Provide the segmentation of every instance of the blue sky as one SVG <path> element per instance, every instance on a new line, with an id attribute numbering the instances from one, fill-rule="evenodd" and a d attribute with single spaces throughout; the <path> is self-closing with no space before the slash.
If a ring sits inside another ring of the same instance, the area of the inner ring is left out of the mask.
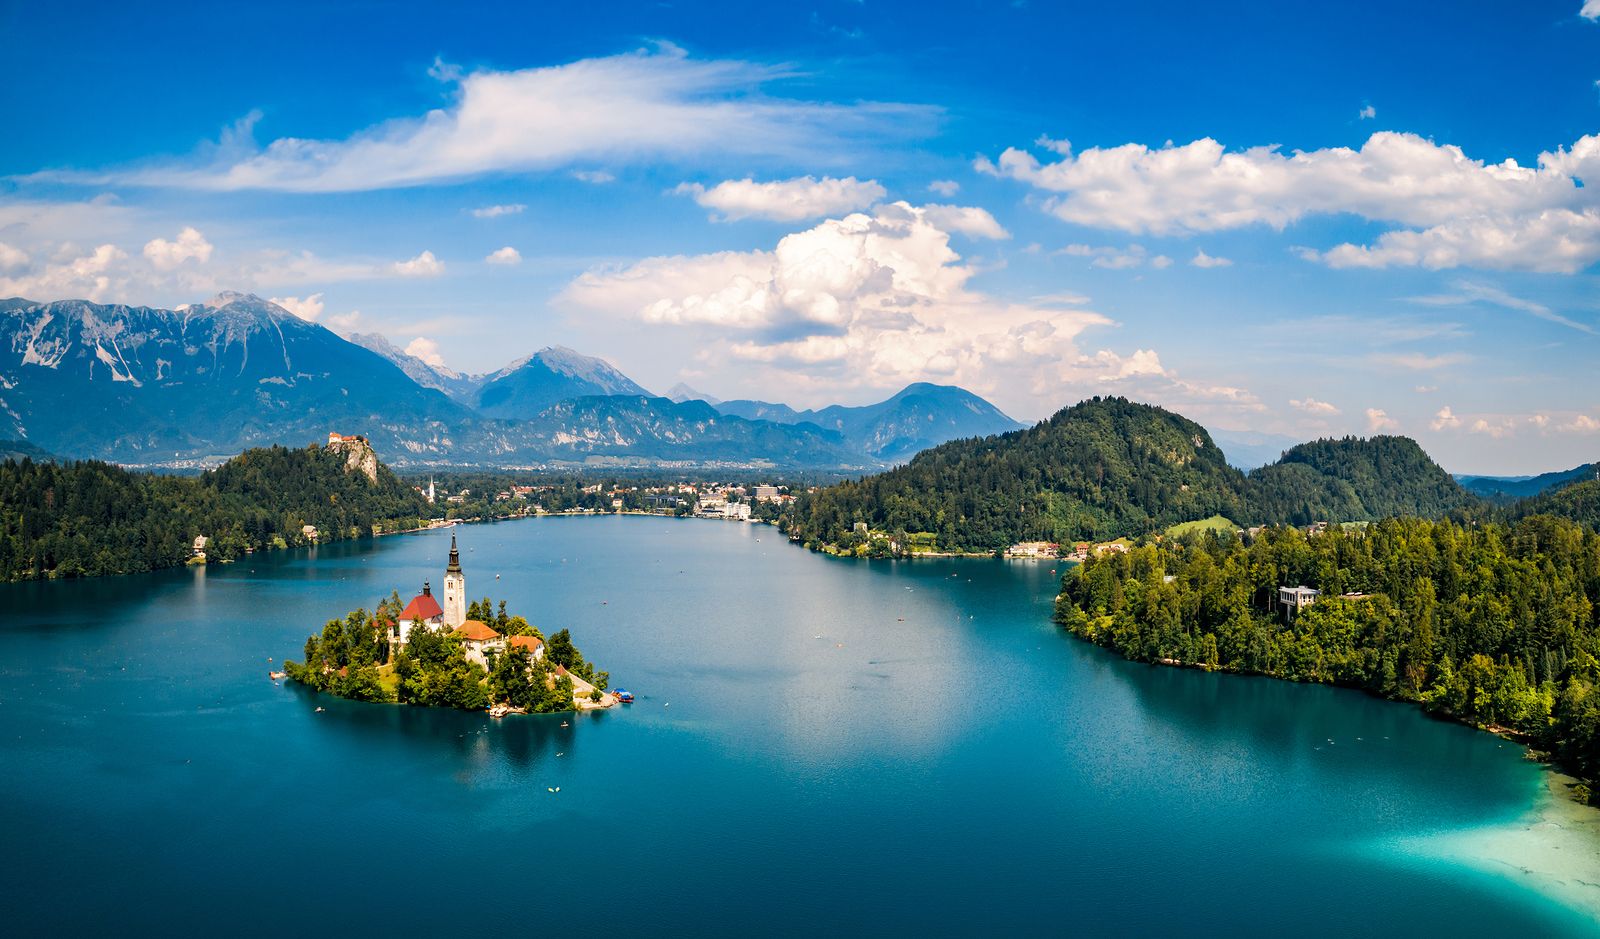
<path id="1" fill-rule="evenodd" d="M 872 1 L 765 7 L 747 4 L 475 5 L 335 4 L 0 5 L 9 58 L 0 111 L 12 132 L 0 156 L 0 294 L 176 306 L 228 288 L 255 291 L 337 331 L 373 331 L 459 371 L 487 371 L 550 343 L 602 355 L 656 391 L 681 381 L 719 397 L 762 397 L 804 406 L 872 401 L 915 379 L 964 384 L 1027 420 L 1096 393 L 1163 403 L 1213 427 L 1305 437 L 1382 431 L 1412 434 L 1453 471 L 1536 472 L 1595 459 L 1600 448 L 1600 21 L 1600 1 L 1398 5 L 1141 4 L 1137 11 L 1030 3 L 901 4 Z"/>

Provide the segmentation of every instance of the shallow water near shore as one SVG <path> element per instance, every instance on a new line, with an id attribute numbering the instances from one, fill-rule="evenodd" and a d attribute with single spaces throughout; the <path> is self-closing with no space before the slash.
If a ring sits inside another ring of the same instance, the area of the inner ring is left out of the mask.
<path id="1" fill-rule="evenodd" d="M 615 517 L 531 520 L 458 528 L 469 595 L 499 598 L 549 632 L 567 626 L 581 649 L 639 699 L 613 712 L 490 720 L 486 715 L 349 703 L 267 680 L 325 619 L 442 576 L 449 531 L 248 558 L 238 564 L 89 582 L 0 585 L 0 830 L 0 913 L 26 933 L 92 930 L 264 933 L 307 927 L 405 934 L 545 929 L 713 934 L 743 932 L 1093 933 L 1575 935 L 1600 927 L 1600 901 L 1580 855 L 1600 856 L 1584 809 L 1542 831 L 1539 819 L 1564 817 L 1542 770 L 1506 741 L 1349 691 L 1138 665 L 1062 634 L 1048 619 L 1056 584 L 1050 563 L 958 559 L 860 563 L 805 553 L 764 525 Z"/>

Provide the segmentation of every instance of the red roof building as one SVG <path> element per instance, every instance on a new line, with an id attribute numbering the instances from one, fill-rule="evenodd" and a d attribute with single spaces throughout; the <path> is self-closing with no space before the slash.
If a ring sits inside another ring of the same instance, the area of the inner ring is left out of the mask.
<path id="1" fill-rule="evenodd" d="M 442 620 L 443 611 L 437 601 L 431 594 L 431 586 L 425 583 L 422 593 L 412 599 L 401 613 L 399 619 L 401 623 L 410 623 L 416 621 L 426 622 L 437 618 Z"/>

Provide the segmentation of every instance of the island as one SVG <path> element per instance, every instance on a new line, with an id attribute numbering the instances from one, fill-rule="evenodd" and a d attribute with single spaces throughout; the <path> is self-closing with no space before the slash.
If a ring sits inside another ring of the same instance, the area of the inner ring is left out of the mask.
<path id="1" fill-rule="evenodd" d="M 521 616 L 508 613 L 505 600 L 496 604 L 488 597 L 469 603 L 456 540 L 453 535 L 441 596 L 436 598 L 429 582 L 403 607 L 397 590 L 377 604 L 375 612 L 359 609 L 327 622 L 321 633 L 307 637 L 302 662 L 285 662 L 285 677 L 319 691 L 352 700 L 489 711 L 493 716 L 603 709 L 629 699 L 624 692 L 608 693 L 609 675 L 584 659 L 565 628 L 547 636 Z"/>

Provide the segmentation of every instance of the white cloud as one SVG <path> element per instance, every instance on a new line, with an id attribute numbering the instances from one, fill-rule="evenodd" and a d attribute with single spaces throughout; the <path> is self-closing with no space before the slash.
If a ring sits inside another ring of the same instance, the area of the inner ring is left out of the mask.
<path id="1" fill-rule="evenodd" d="M 394 273 L 406 277 L 433 277 L 442 274 L 444 270 L 444 264 L 435 257 L 431 251 L 425 250 L 415 257 L 406 261 L 396 262 L 391 266 Z"/>
<path id="2" fill-rule="evenodd" d="M 1568 422 L 1562 425 L 1559 429 L 1565 433 L 1591 434 L 1600 432 L 1600 420 L 1587 414 L 1577 414 Z M 1600 0 L 1593 0 L 1599 4 Z"/>
<path id="3" fill-rule="evenodd" d="M 1369 408 L 1365 412 L 1368 424 L 1369 431 L 1375 433 L 1397 430 L 1399 426 L 1398 422 L 1389 417 L 1383 409 Z"/>
<path id="4" fill-rule="evenodd" d="M 322 293 L 316 293 L 302 298 L 290 296 L 286 297 L 271 297 L 269 301 L 282 307 L 299 318 L 309 321 L 316 321 L 325 309 Z"/>
<path id="5" fill-rule="evenodd" d="M 1375 119 L 1376 115 L 1376 108 L 1369 104 L 1363 107 L 1358 113 L 1359 119 L 1364 120 Z"/>
<path id="6" fill-rule="evenodd" d="M 23 296 L 42 301 L 71 298 L 80 298 L 100 302 L 121 293 L 127 277 L 121 270 L 128 257 L 127 253 L 113 244 L 102 244 L 87 254 L 68 253 L 62 260 L 47 264 L 40 270 L 14 277 L 0 277 L 0 296 Z M 70 252 L 71 245 L 62 245 L 63 252 Z"/>
<path id="7" fill-rule="evenodd" d="M 172 271 L 191 259 L 205 264 L 212 255 L 213 247 L 195 227 L 184 227 L 175 241 L 158 238 L 152 239 L 143 247 L 143 254 L 158 271 Z"/>
<path id="8" fill-rule="evenodd" d="M 1331 416 L 1341 414 L 1340 410 L 1333 404 L 1308 397 L 1303 399 L 1293 399 L 1289 402 L 1291 406 L 1311 414 Z"/>
<path id="9" fill-rule="evenodd" d="M 607 171 L 601 170 L 574 170 L 571 175 L 579 181 L 597 185 L 601 185 L 616 181 L 615 175 Z"/>
<path id="10" fill-rule="evenodd" d="M 1580 10 L 1579 15 L 1584 18 L 1592 20 L 1600 20 L 1600 0 L 1585 0 Z"/>
<path id="11" fill-rule="evenodd" d="M 1107 246 L 1093 246 L 1085 244 L 1069 244 L 1055 253 L 1073 257 L 1089 257 L 1093 267 L 1116 270 L 1137 268 L 1147 263 L 1158 269 L 1168 267 L 1171 262 L 1170 258 L 1159 255 L 1150 258 L 1145 248 L 1138 244 L 1131 244 L 1125 250 Z"/>
<path id="12" fill-rule="evenodd" d="M 1011 235 L 989 212 L 979 207 L 930 204 L 922 207 L 926 218 L 937 227 L 948 232 L 965 234 L 969 237 L 998 240 L 1010 239 Z"/>
<path id="13" fill-rule="evenodd" d="M 932 192 L 947 198 L 954 196 L 961 188 L 959 182 L 952 180 L 936 180 L 928 184 L 927 189 Z"/>
<path id="14" fill-rule="evenodd" d="M 1467 355 L 1459 353 L 1448 353 L 1432 355 L 1421 353 L 1390 353 L 1370 356 L 1372 362 L 1381 365 L 1390 366 L 1409 371 L 1431 371 L 1465 363 L 1470 360 Z"/>
<path id="15" fill-rule="evenodd" d="M 786 180 L 758 182 L 751 178 L 724 181 L 708 189 L 699 183 L 682 183 L 672 191 L 676 194 L 692 196 L 698 204 L 721 213 L 712 217 L 720 221 L 734 221 L 751 218 L 797 221 L 832 215 L 840 215 L 869 206 L 885 197 L 887 190 L 874 180 L 859 180 L 853 176 L 842 178 L 804 176 Z"/>
<path id="16" fill-rule="evenodd" d="M 1492 284 L 1462 280 L 1452 283 L 1453 293 L 1422 296 L 1408 298 L 1413 302 L 1433 306 L 1454 306 L 1475 303 L 1482 303 L 1529 314 L 1585 333 L 1596 334 L 1595 328 L 1557 313 L 1545 305 L 1518 297 Z"/>
<path id="17" fill-rule="evenodd" d="M 1086 329 L 1112 324 L 1105 316 L 1079 306 L 1081 296 L 1016 303 L 974 291 L 967 284 L 975 272 L 950 246 L 950 233 L 935 223 L 940 214 L 899 201 L 822 223 L 783 237 L 772 250 L 649 258 L 623 268 L 594 270 L 572 281 L 556 301 L 571 311 L 622 316 L 690 331 L 705 358 L 723 368 L 753 370 L 766 382 L 781 381 L 790 400 L 831 397 L 851 388 L 895 388 L 915 379 L 956 383 L 1036 411 L 1042 401 L 1052 411 L 1074 395 L 1108 387 L 1178 406 L 1191 401 L 1226 411 L 1260 407 L 1247 391 L 1190 381 L 1163 368 L 1155 351 L 1144 348 L 1124 357 L 1108 350 L 1087 355 L 1076 343 Z"/>
<path id="18" fill-rule="evenodd" d="M 487 219 L 522 213 L 526 208 L 526 204 L 496 204 L 472 209 L 471 213 L 475 218 Z"/>
<path id="19" fill-rule="evenodd" d="M 417 337 L 407 344 L 403 351 L 407 354 L 413 356 L 434 367 L 443 367 L 445 363 L 438 350 L 438 346 L 435 340 L 424 337 Z"/>
<path id="20" fill-rule="evenodd" d="M 0 273 L 9 273 L 19 271 L 27 267 L 31 259 L 27 253 L 10 245 L 0 242 Z"/>
<path id="21" fill-rule="evenodd" d="M 1205 269 L 1232 266 L 1232 260 L 1224 257 L 1214 257 L 1201 250 L 1197 249 L 1196 253 L 1189 263 L 1193 266 Z"/>
<path id="22" fill-rule="evenodd" d="M 1498 419 L 1493 422 L 1484 418 L 1476 419 L 1469 429 L 1472 433 L 1486 435 L 1497 439 L 1513 433 L 1515 429 L 1514 423 L 1507 419 Z"/>
<path id="23" fill-rule="evenodd" d="M 199 163 L 159 165 L 98 174 L 48 174 L 59 178 L 218 190 L 359 191 L 435 183 L 493 173 L 548 170 L 594 160 L 683 159 L 703 155 L 815 159 L 815 155 L 874 145 L 885 136 L 925 133 L 939 110 L 924 106 L 866 102 L 843 104 L 782 98 L 762 92 L 763 87 L 790 74 L 786 68 L 739 61 L 694 59 L 664 42 L 652 50 L 516 71 L 463 71 L 441 65 L 432 72 L 439 81 L 454 85 L 454 100 L 444 108 L 380 123 L 341 140 L 279 138 L 261 149 L 253 146 L 249 121 L 201 155 Z"/>
<path id="24" fill-rule="evenodd" d="M 1444 406 L 1437 412 L 1434 419 L 1430 424 L 1431 429 L 1435 431 L 1459 427 L 1463 420 L 1455 415 L 1449 406 Z"/>
<path id="25" fill-rule="evenodd" d="M 487 263 L 501 265 L 516 265 L 521 263 L 522 257 L 514 247 L 504 246 L 492 252 L 484 258 Z"/>
<path id="26" fill-rule="evenodd" d="M 1211 138 L 1153 149 L 1135 143 L 1074 153 L 1065 142 L 1051 142 L 1058 159 L 1045 163 L 1021 149 L 1009 148 L 994 162 L 980 157 L 974 164 L 979 171 L 1022 181 L 1051 193 L 1043 207 L 1067 222 L 1134 233 L 1189 234 L 1258 225 L 1282 228 L 1310 215 L 1350 213 L 1372 221 L 1402 226 L 1367 246 L 1344 244 L 1327 251 L 1303 251 L 1302 256 L 1336 266 L 1467 266 L 1573 273 L 1600 259 L 1600 136 L 1583 136 L 1569 148 L 1539 154 L 1536 167 L 1520 166 L 1514 159 L 1492 164 L 1470 158 L 1459 147 L 1438 144 L 1413 134 L 1377 132 L 1358 150 L 1340 147 L 1284 154 L 1275 145 L 1230 152 Z"/>

